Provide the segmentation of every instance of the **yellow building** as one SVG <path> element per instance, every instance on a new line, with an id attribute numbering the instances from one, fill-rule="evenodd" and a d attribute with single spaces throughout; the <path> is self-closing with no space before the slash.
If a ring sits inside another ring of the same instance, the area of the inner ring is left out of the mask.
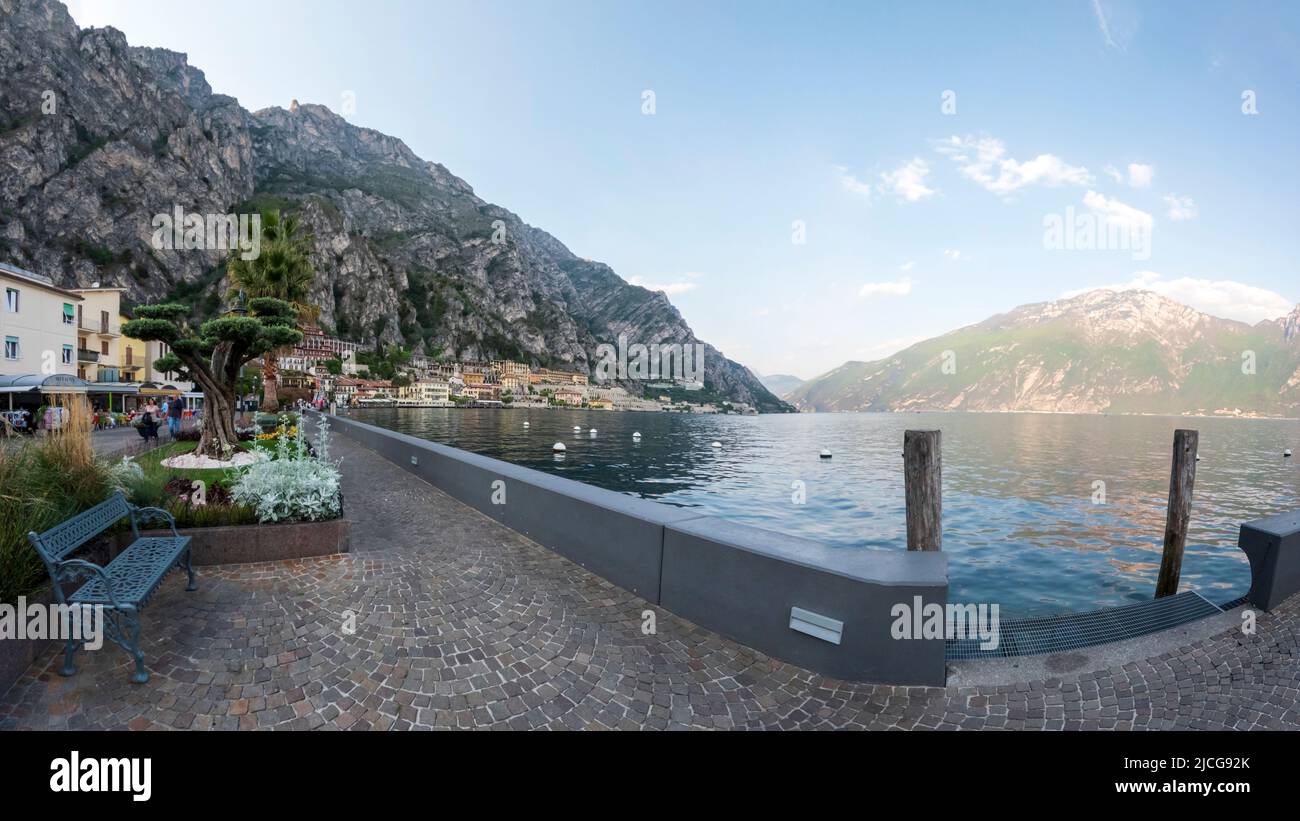
<path id="1" fill-rule="evenodd" d="M 193 383 L 179 379 L 176 373 L 158 371 L 153 364 L 169 352 L 169 346 L 165 343 L 157 341 L 144 341 L 121 335 L 118 346 L 120 358 L 118 363 L 122 382 L 154 383 L 158 385 L 167 384 L 182 392 L 193 391 Z M 128 314 L 119 314 L 119 327 L 132 319 Z"/>
<path id="2" fill-rule="evenodd" d="M 120 319 L 120 298 L 125 289 L 114 287 L 92 287 L 70 290 L 83 298 L 76 306 L 77 361 L 77 376 L 89 382 L 123 382 L 119 367 Z"/>

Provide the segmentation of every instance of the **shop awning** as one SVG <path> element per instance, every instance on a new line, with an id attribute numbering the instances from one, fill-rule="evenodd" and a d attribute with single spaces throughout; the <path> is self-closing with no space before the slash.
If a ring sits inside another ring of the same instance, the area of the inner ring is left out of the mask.
<path id="1" fill-rule="evenodd" d="M 133 395 L 141 392 L 139 383 L 111 382 L 106 381 L 104 382 L 88 382 L 86 390 L 87 394 L 108 394 L 106 393 Z"/>
<path id="2" fill-rule="evenodd" d="M 86 393 L 90 383 L 69 374 L 22 374 L 18 375 L 0 375 L 0 394 L 10 393 L 79 394 Z"/>
<path id="3" fill-rule="evenodd" d="M 182 392 L 175 387 L 169 384 L 165 384 L 146 382 L 139 385 L 139 394 L 143 396 L 179 396 Z"/>

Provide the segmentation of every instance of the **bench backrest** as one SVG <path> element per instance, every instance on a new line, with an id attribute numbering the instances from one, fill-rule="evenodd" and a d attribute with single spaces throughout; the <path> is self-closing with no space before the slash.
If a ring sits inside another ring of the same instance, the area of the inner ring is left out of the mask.
<path id="1" fill-rule="evenodd" d="M 48 565 L 61 561 L 88 541 L 104 531 L 124 517 L 129 515 L 130 509 L 122 493 L 117 492 L 101 503 L 39 534 L 29 533 L 29 539 Z"/>

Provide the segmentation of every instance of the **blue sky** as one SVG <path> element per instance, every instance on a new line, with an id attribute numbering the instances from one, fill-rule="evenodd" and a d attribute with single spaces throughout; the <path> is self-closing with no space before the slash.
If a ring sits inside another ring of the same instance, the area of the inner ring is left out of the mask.
<path id="1" fill-rule="evenodd" d="M 253 109 L 299 100 L 341 109 L 348 91 L 356 102 L 349 121 L 402 137 L 420 156 L 443 164 L 487 198 L 551 233 L 579 255 L 608 263 L 627 280 L 665 289 L 699 336 L 759 372 L 812 376 L 852 359 L 869 359 L 1013 307 L 1096 286 L 1147 286 L 1217 315 L 1252 321 L 1281 314 L 1300 299 L 1297 147 L 1300 143 L 1300 4 L 1072 1 L 972 3 L 472 2 L 226 2 L 191 7 L 164 0 L 82 0 L 69 5 L 80 25 L 114 25 L 133 43 L 184 51 L 214 87 Z M 1104 225 L 1149 227 L 1150 255 L 1119 249 L 1058 249 L 1045 242 L 1045 218 L 1070 214 Z M 643 113 L 645 91 L 654 92 L 654 114 Z M 1247 91 L 1257 114 L 1242 113 Z"/>

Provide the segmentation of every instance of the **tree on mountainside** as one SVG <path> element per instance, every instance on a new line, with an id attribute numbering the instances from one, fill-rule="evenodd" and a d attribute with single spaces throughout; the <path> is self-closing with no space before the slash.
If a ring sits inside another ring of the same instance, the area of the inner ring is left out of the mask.
<path id="1" fill-rule="evenodd" d="M 280 211 L 269 211 L 262 215 L 261 242 L 260 251 L 254 259 L 246 260 L 237 253 L 232 253 L 228 266 L 228 275 L 231 283 L 228 298 L 234 298 L 240 291 L 249 298 L 271 298 L 281 300 L 291 305 L 298 328 L 316 321 L 321 309 L 309 301 L 315 273 L 310 257 L 309 236 L 301 232 L 298 218 L 293 215 L 283 216 Z M 278 358 L 286 351 L 273 348 L 263 353 L 263 410 L 274 412 L 279 408 L 277 392 Z"/>

